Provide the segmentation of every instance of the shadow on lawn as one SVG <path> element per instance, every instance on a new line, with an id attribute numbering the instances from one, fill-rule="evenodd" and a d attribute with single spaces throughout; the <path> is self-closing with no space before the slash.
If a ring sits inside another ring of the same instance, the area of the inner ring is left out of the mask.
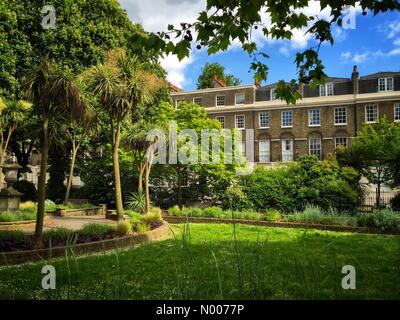
<path id="1" fill-rule="evenodd" d="M 175 239 L 141 246 L 132 250 L 75 259 L 70 253 L 65 259 L 50 261 L 57 269 L 57 290 L 47 291 L 40 289 L 42 263 L 0 269 L 0 298 L 83 299 L 283 299 L 371 299 L 400 298 L 400 237 L 336 233 L 310 230 L 269 228 L 234 225 L 197 225 L 174 225 Z M 340 271 L 344 265 L 352 265 L 356 268 L 357 290 L 342 290 L 341 282 L 344 275 Z"/>

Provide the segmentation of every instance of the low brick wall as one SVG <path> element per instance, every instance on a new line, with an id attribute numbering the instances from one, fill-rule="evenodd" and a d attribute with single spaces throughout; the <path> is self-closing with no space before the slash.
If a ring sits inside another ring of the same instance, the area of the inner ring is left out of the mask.
<path id="1" fill-rule="evenodd" d="M 0 253 L 0 265 L 12 265 L 41 260 L 45 260 L 66 255 L 72 253 L 76 256 L 92 253 L 101 252 L 135 246 L 150 242 L 161 241 L 172 237 L 173 233 L 168 223 L 164 221 L 164 224 L 158 228 L 143 234 L 135 234 L 120 238 L 81 244 L 61 247 L 56 247 L 49 249 L 42 249 L 25 251 L 3 252 Z"/>
<path id="2" fill-rule="evenodd" d="M 106 213 L 103 207 L 94 207 L 90 208 L 72 209 L 67 209 L 57 208 L 53 215 L 58 216 L 94 216 L 105 215 Z"/>
<path id="3" fill-rule="evenodd" d="M 296 223 L 290 222 L 277 222 L 263 221 L 236 219 L 235 223 L 239 224 L 259 226 L 293 228 L 312 229 L 341 232 L 365 233 L 374 234 L 386 234 L 399 235 L 400 232 L 382 232 L 379 230 L 371 228 L 358 227 L 344 226 L 322 225 L 316 224 Z M 207 218 L 205 217 L 178 217 L 166 215 L 163 215 L 163 219 L 168 222 L 172 224 L 187 223 L 185 222 L 196 223 L 204 223 L 227 224 L 231 224 L 233 223 L 232 219 Z"/>

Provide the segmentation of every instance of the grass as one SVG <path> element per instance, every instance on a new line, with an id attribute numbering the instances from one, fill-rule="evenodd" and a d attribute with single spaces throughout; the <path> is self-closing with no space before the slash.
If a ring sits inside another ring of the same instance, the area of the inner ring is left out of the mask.
<path id="1" fill-rule="evenodd" d="M 400 237 L 396 236 L 325 232 L 311 230 L 276 228 L 236 225 L 193 224 L 172 226 L 177 237 L 162 242 L 143 245 L 130 250 L 77 258 L 57 259 L 50 262 L 57 271 L 57 290 L 44 291 L 40 287 L 42 277 L 41 268 L 49 262 L 32 263 L 20 266 L 0 267 L 0 298 L 9 299 L 214 299 L 400 299 Z M 344 265 L 352 265 L 356 268 L 357 290 L 342 290 L 341 285 L 342 275 L 341 270 Z"/>
<path id="2" fill-rule="evenodd" d="M 36 220 L 37 210 L 37 204 L 31 201 L 27 201 L 20 204 L 20 210 L 14 213 L 4 212 L 0 212 L 0 222 L 14 222 L 21 221 Z M 92 208 L 95 206 L 89 203 L 83 204 L 76 204 L 56 205 L 52 200 L 46 200 L 45 205 L 45 211 L 54 211 L 58 208 L 69 209 L 83 209 Z"/>

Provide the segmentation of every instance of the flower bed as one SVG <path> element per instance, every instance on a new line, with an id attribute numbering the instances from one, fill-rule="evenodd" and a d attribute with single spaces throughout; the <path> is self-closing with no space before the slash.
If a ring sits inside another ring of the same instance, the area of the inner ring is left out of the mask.
<path id="1" fill-rule="evenodd" d="M 34 250 L 21 250 L 6 252 L 0 252 L 0 265 L 8 265 L 24 263 L 24 262 L 41 260 L 73 254 L 75 256 L 77 256 L 91 253 L 102 252 L 143 244 L 148 242 L 159 241 L 170 238 L 172 236 L 172 232 L 168 224 L 169 223 L 163 223 L 159 228 L 143 233 L 134 233 L 127 236 L 116 236 L 110 239 L 105 239 L 97 241 L 84 243 L 73 243 L 63 246 L 53 246 L 50 248 L 46 248 Z"/>

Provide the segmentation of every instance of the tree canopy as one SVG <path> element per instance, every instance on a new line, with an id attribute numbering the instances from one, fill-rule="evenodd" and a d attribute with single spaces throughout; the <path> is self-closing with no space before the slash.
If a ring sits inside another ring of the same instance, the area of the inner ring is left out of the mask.
<path id="1" fill-rule="evenodd" d="M 216 75 L 220 80 L 224 81 L 227 86 L 233 86 L 240 85 L 241 81 L 239 78 L 235 77 L 231 74 L 227 74 L 225 71 L 225 67 L 218 63 L 206 63 L 202 70 L 202 71 L 198 78 L 197 83 L 197 89 L 202 89 L 209 88 L 213 87 L 213 80 Z"/>
<path id="2" fill-rule="evenodd" d="M 81 72 L 84 68 L 100 63 L 104 56 L 105 51 L 117 47 L 125 47 L 131 53 L 139 54 L 144 58 L 156 61 L 157 55 L 154 50 L 144 50 L 135 39 L 139 33 L 144 36 L 143 28 L 131 22 L 117 0 L 55 0 L 50 3 L 56 9 L 56 29 L 44 29 L 41 24 L 44 15 L 41 11 L 44 6 L 50 4 L 44 0 L 31 1 L 25 0 L 8 0 L 0 2 L 0 63 L 0 96 L 20 96 L 20 74 L 26 69 L 37 63 L 41 56 L 48 54 L 60 65 L 68 66 L 75 72 Z"/>

